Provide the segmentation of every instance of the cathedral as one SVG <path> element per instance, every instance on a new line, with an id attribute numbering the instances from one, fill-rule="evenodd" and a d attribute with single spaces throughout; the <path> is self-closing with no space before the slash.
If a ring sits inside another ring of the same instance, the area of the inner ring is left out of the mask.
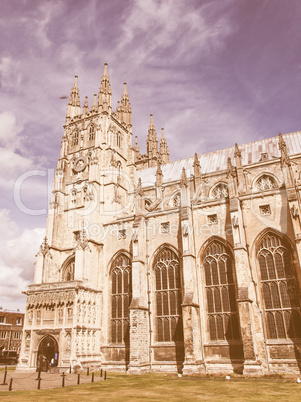
<path id="1" fill-rule="evenodd" d="M 115 112 L 110 104 L 112 96 L 107 64 L 105 64 L 99 91 L 89 108 L 87 96 L 81 109 L 77 77 L 71 92 L 47 219 L 46 236 L 36 257 L 34 283 L 28 287 L 23 337 L 18 369 L 34 370 L 43 357 L 56 369 L 94 366 L 113 371 L 125 370 L 130 374 L 150 372 L 199 373 L 238 373 L 255 376 L 269 374 L 299 374 L 301 366 L 300 270 L 301 256 L 301 131 L 265 139 L 205 154 L 195 154 L 191 158 L 170 162 L 169 150 L 163 129 L 159 140 L 152 115 L 150 119 L 145 154 L 140 153 L 137 138 L 132 142 L 131 107 L 126 85 Z"/>

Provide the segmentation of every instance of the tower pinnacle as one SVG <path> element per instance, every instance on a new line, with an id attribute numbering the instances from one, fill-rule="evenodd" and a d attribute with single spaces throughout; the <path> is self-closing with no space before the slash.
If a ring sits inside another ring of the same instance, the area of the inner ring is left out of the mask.
<path id="1" fill-rule="evenodd" d="M 75 76 L 74 85 L 71 90 L 69 101 L 67 109 L 66 118 L 72 118 L 80 114 L 80 101 L 78 85 L 78 77 L 77 75 Z"/>
<path id="2" fill-rule="evenodd" d="M 102 77 L 101 78 L 101 84 L 98 95 L 98 106 L 100 111 L 108 111 L 111 107 L 111 95 L 112 97 L 111 87 L 108 74 L 108 66 L 106 62 L 104 65 L 104 72 Z"/>

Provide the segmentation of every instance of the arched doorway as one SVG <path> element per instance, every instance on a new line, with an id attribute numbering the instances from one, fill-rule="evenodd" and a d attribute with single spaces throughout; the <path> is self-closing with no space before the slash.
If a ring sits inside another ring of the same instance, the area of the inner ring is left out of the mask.
<path id="1" fill-rule="evenodd" d="M 58 366 L 58 355 L 59 357 L 58 349 L 58 345 L 56 340 L 51 336 L 45 336 L 40 343 L 38 350 L 37 361 L 37 369 L 43 371 L 47 371 L 49 366 L 54 367 Z"/>

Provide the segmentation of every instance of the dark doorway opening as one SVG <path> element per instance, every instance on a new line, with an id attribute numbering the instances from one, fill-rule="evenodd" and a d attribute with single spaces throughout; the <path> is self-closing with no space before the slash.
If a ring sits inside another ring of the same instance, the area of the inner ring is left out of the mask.
<path id="1" fill-rule="evenodd" d="M 37 370 L 43 371 L 47 372 L 49 367 L 56 367 L 58 364 L 58 355 L 59 357 L 58 349 L 58 345 L 56 340 L 51 336 L 46 336 L 46 337 L 42 339 L 39 346 L 37 358 Z"/>

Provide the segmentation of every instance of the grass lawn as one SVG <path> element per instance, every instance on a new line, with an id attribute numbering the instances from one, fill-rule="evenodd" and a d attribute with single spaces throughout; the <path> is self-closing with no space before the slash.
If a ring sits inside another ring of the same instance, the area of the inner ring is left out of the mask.
<path id="1" fill-rule="evenodd" d="M 4 401 L 62 401 L 119 401 L 193 401 L 197 400 L 248 401 L 272 401 L 276 400 L 287 401 L 301 401 L 301 384 L 295 383 L 293 379 L 273 378 L 238 378 L 234 377 L 227 381 L 223 376 L 219 378 L 194 376 L 178 378 L 177 376 L 160 374 L 130 375 L 115 373 L 108 373 L 108 380 L 101 382 L 48 390 L 5 392 L 0 392 L 0 399 Z"/>

